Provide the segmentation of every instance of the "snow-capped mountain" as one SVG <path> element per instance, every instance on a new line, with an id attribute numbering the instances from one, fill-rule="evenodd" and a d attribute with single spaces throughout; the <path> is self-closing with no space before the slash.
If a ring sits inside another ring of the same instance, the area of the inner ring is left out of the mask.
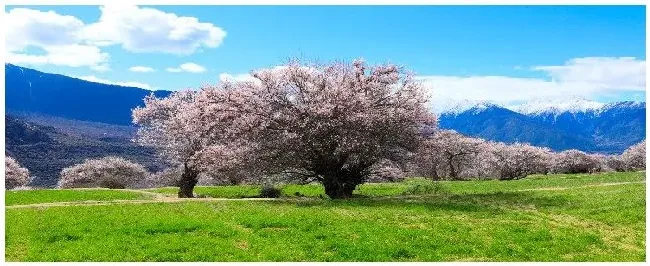
<path id="1" fill-rule="evenodd" d="M 539 101 L 508 108 L 493 104 L 483 102 L 473 106 L 465 106 L 461 108 L 451 109 L 440 114 L 440 128 L 453 129 L 463 134 L 491 140 L 507 142 L 527 142 L 534 145 L 550 147 L 555 150 L 577 149 L 591 152 L 614 153 L 620 153 L 626 148 L 645 139 L 645 102 L 618 102 L 605 104 L 584 100 L 572 100 L 564 102 L 545 102 Z"/>
<path id="2" fill-rule="evenodd" d="M 445 103 L 438 103 L 435 105 L 434 112 L 438 114 L 459 114 L 470 110 L 475 113 L 480 112 L 492 107 L 497 107 L 499 106 L 488 101 L 486 101 L 460 100 L 462 101 L 452 101 Z"/>
<path id="3" fill-rule="evenodd" d="M 606 105 L 599 102 L 582 99 L 570 99 L 572 100 L 556 101 L 545 101 L 541 100 L 528 102 L 520 105 L 509 107 L 512 110 L 527 115 L 552 114 L 558 115 L 564 113 L 576 113 L 594 111 L 602 108 Z"/>

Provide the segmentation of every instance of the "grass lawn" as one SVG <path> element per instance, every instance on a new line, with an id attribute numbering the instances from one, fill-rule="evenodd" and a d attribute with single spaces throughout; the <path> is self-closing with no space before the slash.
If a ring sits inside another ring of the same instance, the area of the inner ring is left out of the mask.
<path id="1" fill-rule="evenodd" d="M 39 203 L 62 202 L 85 201 L 99 201 L 122 200 L 149 199 L 151 196 L 137 192 L 116 190 L 102 189 L 47 189 L 43 190 L 5 191 L 5 206 L 35 204 Z"/>
<path id="2" fill-rule="evenodd" d="M 560 175 L 534 175 L 521 180 L 509 181 L 490 180 L 478 181 L 445 181 L 433 182 L 419 178 L 414 178 L 398 183 L 371 183 L 360 185 L 355 194 L 361 196 L 371 197 L 386 196 L 394 196 L 418 193 L 424 193 L 426 189 L 435 189 L 455 193 L 480 193 L 503 192 L 518 190 L 559 187 L 565 187 L 586 186 L 604 183 L 633 182 L 645 180 L 645 173 L 640 172 L 628 173 L 615 173 Z M 260 186 L 250 185 L 241 185 L 239 186 L 197 186 L 194 191 L 196 195 L 216 198 L 246 198 L 259 196 Z M 326 197 L 323 186 L 315 184 L 306 185 L 289 185 L 279 186 L 282 190 L 283 197 Z M 162 188 L 146 189 L 148 191 L 173 196 L 178 193 L 178 187 L 166 187 Z"/>
<path id="3" fill-rule="evenodd" d="M 432 183 L 428 181 L 415 179 L 395 184 L 365 184 L 356 192 L 363 197 L 346 200 L 329 200 L 316 197 L 323 189 L 315 185 L 283 187 L 283 195 L 292 196 L 296 192 L 314 198 L 288 197 L 274 201 L 194 201 L 88 206 L 68 206 L 6 209 L 6 261 L 645 261 L 645 182 L 645 173 L 612 173 L 595 175 L 566 175 L 538 176 L 516 181 L 477 181 Z M 198 187 L 196 193 L 221 197 L 244 197 L 257 195 L 256 187 Z M 155 191 L 164 193 L 176 191 L 164 188 Z M 602 185 L 622 182 L 638 182 L 613 185 Z"/>

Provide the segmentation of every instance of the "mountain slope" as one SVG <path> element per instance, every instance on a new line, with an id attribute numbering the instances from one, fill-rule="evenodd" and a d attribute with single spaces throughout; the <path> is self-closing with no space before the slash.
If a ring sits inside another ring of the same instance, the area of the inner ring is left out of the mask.
<path id="1" fill-rule="evenodd" d="M 530 117 L 520 114 L 505 108 L 493 105 L 487 108 L 473 108 L 457 114 L 442 114 L 440 117 L 440 127 L 446 129 L 453 129 L 465 135 L 482 138 L 484 139 L 509 143 L 518 142 L 525 142 L 540 146 L 544 146 L 556 150 L 564 150 L 579 147 L 583 150 L 587 151 L 591 151 L 595 148 L 586 137 L 578 135 L 572 135 L 540 122 Z"/>
<path id="2" fill-rule="evenodd" d="M 5 116 L 5 138 L 6 148 L 5 153 L 17 159 L 22 165 L 28 169 L 34 178 L 31 186 L 51 187 L 56 185 L 60 171 L 64 168 L 81 162 L 85 159 L 102 157 L 112 155 L 119 156 L 142 164 L 151 171 L 161 170 L 167 165 L 159 159 L 154 151 L 150 148 L 140 146 L 132 142 L 126 137 L 116 137 L 104 139 L 91 137 L 83 132 L 77 134 L 65 133 L 54 127 L 31 122 L 24 119 L 11 116 Z M 95 131 L 102 130 L 98 126 Z"/>
<path id="3" fill-rule="evenodd" d="M 33 112 L 72 119 L 101 122 L 110 124 L 131 125 L 131 109 L 143 104 L 143 98 L 153 92 L 144 89 L 91 82 L 62 75 L 50 74 L 9 64 L 5 64 L 6 111 L 15 111 Z M 154 91 L 155 95 L 163 97 L 168 95 L 170 91 Z"/>
<path id="4" fill-rule="evenodd" d="M 559 151 L 570 149 L 577 149 L 589 152 L 611 153 L 620 153 L 628 147 L 639 142 L 645 138 L 645 103 L 631 102 L 621 102 L 599 106 L 589 103 L 586 108 L 573 108 L 577 105 L 547 105 L 548 108 L 527 109 L 535 111 L 520 113 L 493 104 L 486 108 L 486 104 L 482 103 L 476 107 L 467 109 L 459 113 L 455 109 L 440 115 L 440 124 L 442 128 L 455 130 L 466 135 L 483 138 L 489 140 L 511 143 L 516 141 L 530 143 L 534 145 L 548 147 L 554 150 Z"/>

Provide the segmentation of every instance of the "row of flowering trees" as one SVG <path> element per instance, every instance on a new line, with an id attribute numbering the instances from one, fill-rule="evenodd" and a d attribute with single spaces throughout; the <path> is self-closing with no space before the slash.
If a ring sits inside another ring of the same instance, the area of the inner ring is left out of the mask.
<path id="1" fill-rule="evenodd" d="M 588 154 L 575 150 L 570 150 L 556 153 L 544 148 L 518 143 L 508 145 L 503 143 L 493 142 L 463 136 L 453 131 L 441 130 L 426 138 L 416 153 L 412 154 L 407 167 L 412 172 L 407 174 L 424 176 L 437 180 L 446 179 L 457 180 L 477 178 L 497 178 L 503 180 L 519 179 L 531 174 L 564 173 L 591 173 L 601 171 L 632 171 L 645 169 L 645 141 L 632 146 L 621 155 Z M 174 167 L 151 175 L 142 165 L 117 157 L 109 156 L 97 159 L 90 159 L 62 170 L 57 187 L 62 188 L 102 187 L 109 188 L 134 188 L 178 186 L 183 176 L 184 167 Z M 304 181 L 285 176 L 285 180 L 251 176 L 245 177 L 220 173 L 201 173 L 198 178 L 205 184 L 238 184 L 243 182 L 256 183 L 265 183 L 281 181 Z M 11 157 L 7 156 L 5 166 L 5 189 L 27 188 L 30 179 L 29 171 Z M 397 181 L 406 175 L 401 166 L 388 160 L 383 160 L 372 167 L 373 174 L 363 181 L 378 182 Z"/>
<path id="2" fill-rule="evenodd" d="M 479 178 L 495 178 L 503 180 L 519 179 L 531 174 L 566 173 L 590 173 L 602 171 L 632 171 L 645 169 L 645 140 L 632 146 L 619 155 L 588 154 L 577 150 L 569 150 L 557 153 L 545 148 L 520 143 L 508 144 L 487 141 L 463 136 L 451 130 L 440 130 L 425 138 L 417 152 L 411 155 L 405 168 L 389 160 L 378 161 L 371 169 L 372 173 L 365 181 L 376 182 L 389 182 L 396 181 L 408 174 L 428 177 L 437 180 L 445 179 L 456 180 Z M 57 187 L 64 188 L 96 187 L 117 188 L 130 188 L 178 186 L 184 171 L 183 167 L 173 167 L 157 173 L 151 174 L 141 165 L 119 157 L 110 156 L 98 159 L 90 159 L 62 170 Z M 265 183 L 283 181 L 309 182 L 309 180 L 294 180 L 291 176 L 277 177 L 243 176 L 205 172 L 200 174 L 198 179 L 205 184 L 218 184 Z M 30 181 L 29 171 L 11 157 L 6 157 L 5 188 L 10 189 L 25 187 Z M 407 174 L 403 169 L 411 171 Z"/>
<path id="3" fill-rule="evenodd" d="M 429 137 L 424 141 L 417 153 L 413 158 L 412 168 L 416 174 L 437 179 L 446 179 L 457 180 L 471 178 L 497 178 L 503 180 L 519 179 L 531 174 L 566 173 L 590 173 L 610 170 L 617 171 L 639 170 L 645 168 L 645 141 L 628 148 L 622 155 L 613 155 L 591 154 L 576 150 L 569 150 L 561 152 L 553 152 L 547 148 L 533 146 L 522 143 L 507 144 L 468 137 L 462 135 L 450 130 L 440 130 Z"/>

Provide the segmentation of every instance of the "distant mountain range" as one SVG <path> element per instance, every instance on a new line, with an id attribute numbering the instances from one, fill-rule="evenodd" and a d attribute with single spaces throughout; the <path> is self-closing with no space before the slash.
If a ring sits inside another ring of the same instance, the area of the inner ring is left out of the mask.
<path id="1" fill-rule="evenodd" d="M 627 101 L 600 105 L 588 102 L 568 104 L 547 105 L 547 108 L 525 106 L 509 109 L 498 105 L 487 103 L 480 103 L 462 108 L 457 108 L 440 114 L 440 128 L 452 129 L 466 135 L 510 143 L 515 142 L 526 142 L 534 145 L 548 147 L 557 151 L 572 149 L 577 149 L 588 152 L 594 152 L 611 154 L 620 153 L 628 147 L 645 139 L 646 111 L 645 102 L 631 102 Z"/>
<path id="2" fill-rule="evenodd" d="M 541 101 L 508 108 L 486 102 L 469 102 L 446 110 L 439 114 L 441 128 L 453 129 L 463 134 L 495 141 L 512 142 L 527 142 L 534 145 L 550 147 L 555 150 L 578 149 L 590 152 L 619 153 L 629 146 L 645 139 L 645 102 L 624 102 L 605 104 L 582 100 L 574 100 L 563 102 L 553 102 Z M 70 135 L 81 135 L 85 138 L 103 141 L 111 138 L 100 134 L 119 134 L 112 138 L 122 141 L 135 130 L 131 123 L 131 109 L 143 105 L 143 98 L 153 92 L 145 89 L 97 83 L 57 74 L 50 74 L 6 63 L 5 68 L 6 85 L 6 111 L 16 119 L 42 126 L 54 126 L 59 133 Z M 153 91 L 156 96 L 163 97 L 169 95 L 171 91 Z M 112 129 L 107 131 L 108 125 L 124 126 L 120 130 Z M 100 124 L 85 123 L 81 121 L 96 122 Z"/>

